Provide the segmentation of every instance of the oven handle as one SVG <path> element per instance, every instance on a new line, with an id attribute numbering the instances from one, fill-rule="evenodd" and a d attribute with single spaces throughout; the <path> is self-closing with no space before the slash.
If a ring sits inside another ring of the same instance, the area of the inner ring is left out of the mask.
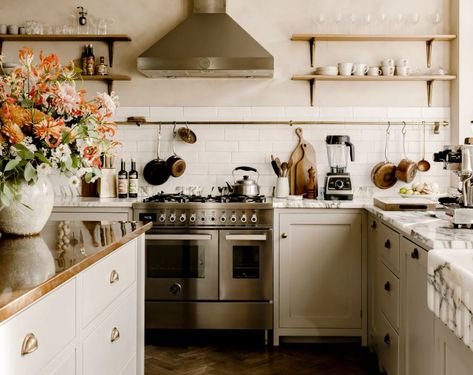
<path id="1" fill-rule="evenodd" d="M 226 234 L 225 239 L 231 241 L 265 241 L 268 239 L 267 238 L 266 234 Z"/>
<path id="2" fill-rule="evenodd" d="M 212 239 L 212 235 L 210 234 L 148 234 L 144 236 L 146 240 L 193 240 L 208 241 Z"/>

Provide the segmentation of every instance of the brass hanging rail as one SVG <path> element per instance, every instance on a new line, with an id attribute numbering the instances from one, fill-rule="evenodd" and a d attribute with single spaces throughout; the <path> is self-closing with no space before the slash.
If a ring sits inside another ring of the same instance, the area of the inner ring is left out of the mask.
<path id="1" fill-rule="evenodd" d="M 291 126 L 308 125 L 383 125 L 388 126 L 421 125 L 432 126 L 435 134 L 439 133 L 441 127 L 449 127 L 449 121 L 341 121 L 319 120 L 313 121 L 309 120 L 305 121 L 294 121 L 290 120 L 274 121 L 148 121 L 142 118 L 138 119 L 129 118 L 128 121 L 116 121 L 116 125 L 135 125 L 139 126 L 144 125 L 221 125 L 287 125 Z"/>

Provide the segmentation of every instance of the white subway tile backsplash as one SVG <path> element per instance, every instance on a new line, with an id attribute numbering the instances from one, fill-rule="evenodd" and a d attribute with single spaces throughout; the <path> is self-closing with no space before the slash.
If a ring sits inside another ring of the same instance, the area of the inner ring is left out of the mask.
<path id="1" fill-rule="evenodd" d="M 220 186 L 233 180 L 232 170 L 239 165 L 249 165 L 257 169 L 261 176 L 259 182 L 263 193 L 270 194 L 276 179 L 270 163 L 271 154 L 278 156 L 283 161 L 288 159 L 298 142 L 294 127 L 283 125 L 221 125 L 189 125 L 198 137 L 194 146 L 178 140 L 175 145 L 176 151 L 187 163 L 186 173 L 178 179 L 171 178 L 165 185 L 158 187 L 149 187 L 151 192 L 164 191 L 175 191 L 176 187 L 186 185 Z M 239 121 L 252 120 L 256 121 L 293 120 L 308 121 L 312 120 L 341 121 L 387 121 L 449 119 L 450 109 L 445 107 L 431 108 L 404 107 L 400 108 L 373 107 L 152 107 L 124 107 L 119 110 L 115 118 L 124 120 L 129 116 L 144 115 L 155 121 Z M 370 180 L 372 166 L 384 159 L 386 125 L 327 124 L 323 125 L 303 125 L 304 137 L 314 146 L 316 153 L 319 185 L 323 184 L 325 174 L 329 169 L 326 151 L 325 137 L 330 134 L 348 134 L 356 148 L 355 162 L 348 165 L 355 186 L 373 186 Z M 123 142 L 123 148 L 118 151 L 116 167 L 121 159 L 135 157 L 139 168 L 143 168 L 147 162 L 156 157 L 158 125 L 139 126 L 118 126 L 117 139 Z M 426 127 L 426 158 L 432 161 L 432 154 L 450 142 L 450 127 L 441 127 L 440 134 L 434 135 L 432 127 Z M 418 126 L 407 126 L 407 155 L 416 161 L 422 157 L 422 128 Z M 396 164 L 402 157 L 402 135 L 400 126 L 392 126 L 389 146 L 389 159 Z M 422 181 L 436 181 L 442 186 L 449 186 L 450 172 L 442 170 L 442 164 L 432 163 L 432 168 L 428 173 L 420 174 L 417 178 Z M 162 126 L 162 138 L 161 156 L 166 159 L 172 152 L 172 125 Z M 378 193 L 389 194 L 406 184 L 400 183 L 386 192 L 373 189 Z"/>

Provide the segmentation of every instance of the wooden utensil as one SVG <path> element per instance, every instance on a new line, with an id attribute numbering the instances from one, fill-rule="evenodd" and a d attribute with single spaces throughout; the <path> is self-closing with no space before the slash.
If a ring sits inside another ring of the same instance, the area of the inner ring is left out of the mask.
<path id="1" fill-rule="evenodd" d="M 281 165 L 281 177 L 287 177 L 288 169 L 289 169 L 288 164 L 287 162 L 283 162 Z"/>
<path id="2" fill-rule="evenodd" d="M 281 170 L 278 166 L 276 161 L 273 154 L 272 156 L 271 154 L 271 163 L 273 170 L 275 173 L 277 177 L 281 177 L 282 170 L 281 172 Z"/>

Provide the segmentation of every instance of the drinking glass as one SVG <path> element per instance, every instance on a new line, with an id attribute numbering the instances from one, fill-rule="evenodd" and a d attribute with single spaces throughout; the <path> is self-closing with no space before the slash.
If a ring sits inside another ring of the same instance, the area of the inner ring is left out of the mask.
<path id="1" fill-rule="evenodd" d="M 340 34 L 341 32 L 341 28 L 343 20 L 343 14 L 342 12 L 338 12 L 334 14 L 334 32 Z"/>
<path id="2" fill-rule="evenodd" d="M 415 29 L 417 25 L 420 21 L 420 14 L 416 12 L 412 13 L 407 16 L 407 21 L 410 26 L 414 29 Z"/>
<path id="3" fill-rule="evenodd" d="M 359 17 L 357 13 L 351 12 L 353 13 L 348 14 L 348 19 L 347 19 L 350 29 L 350 33 L 354 34 L 357 30 L 357 25 Z"/>
<path id="4" fill-rule="evenodd" d="M 401 33 L 404 31 L 405 17 L 403 13 L 398 13 L 394 15 L 393 20 L 393 26 L 394 32 Z"/>

